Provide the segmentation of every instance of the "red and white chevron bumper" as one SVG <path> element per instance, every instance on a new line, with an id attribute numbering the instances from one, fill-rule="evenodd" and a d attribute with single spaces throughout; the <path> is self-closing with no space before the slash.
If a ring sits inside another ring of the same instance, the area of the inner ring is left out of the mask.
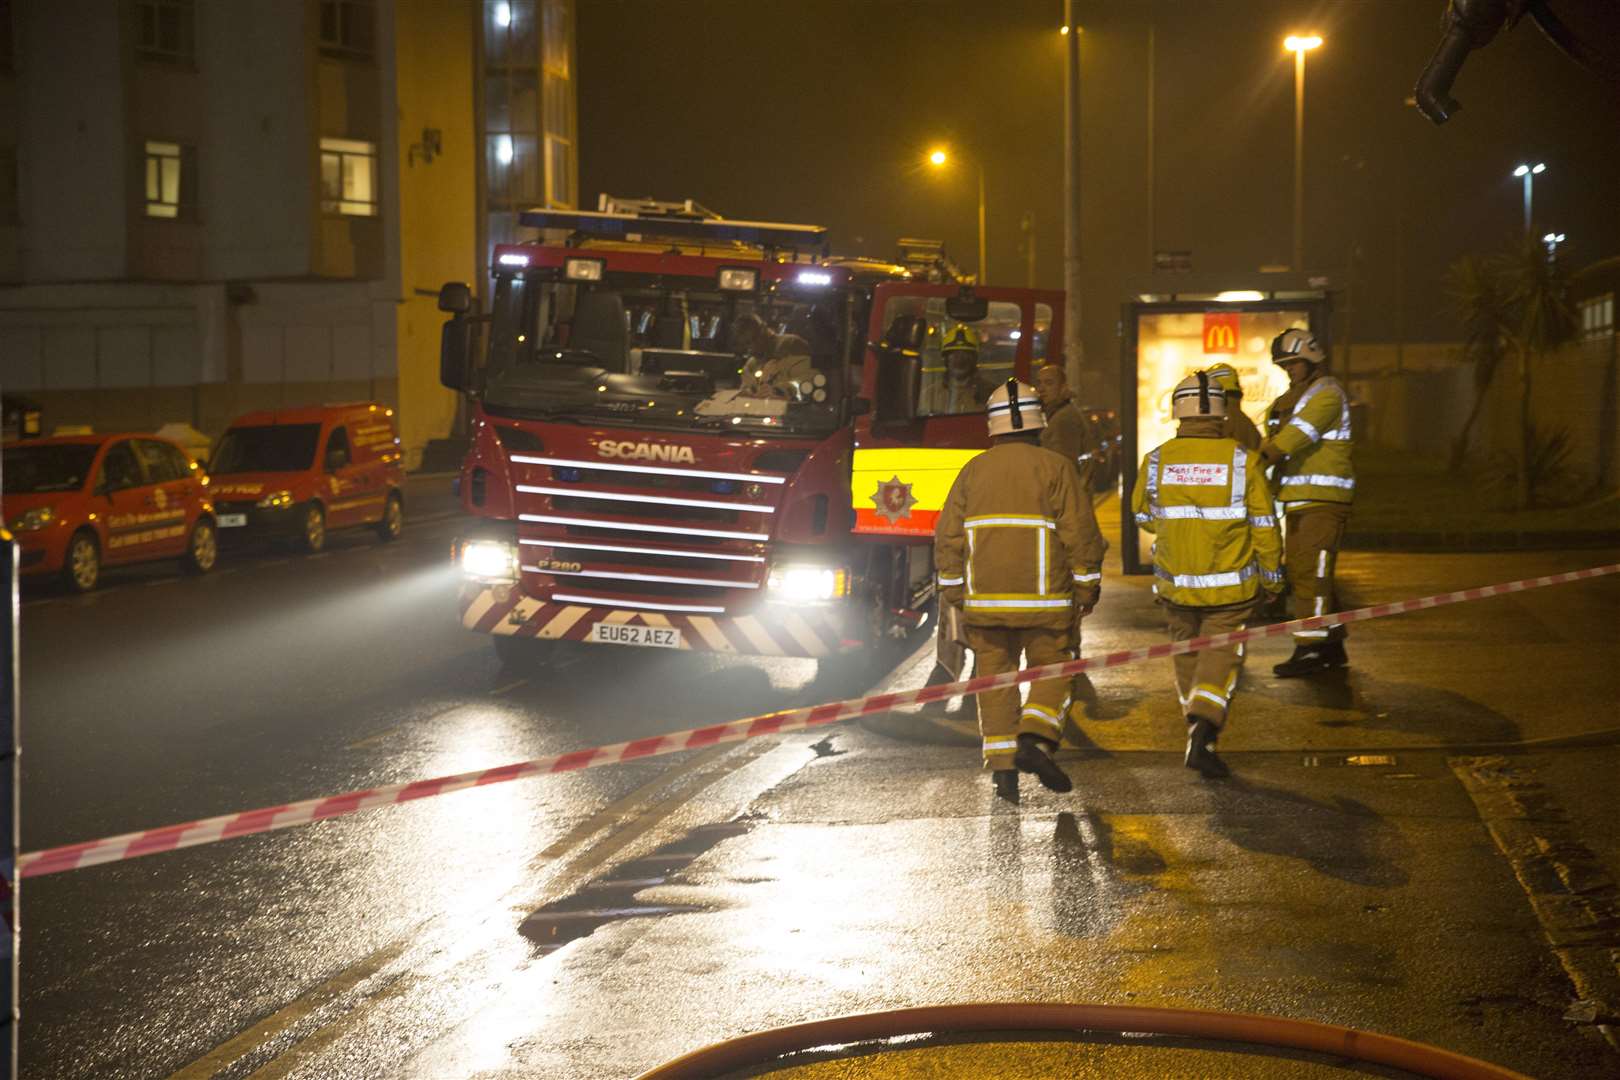
<path id="1" fill-rule="evenodd" d="M 764 604 L 747 614 L 726 616 L 588 605 L 533 598 L 510 586 L 488 586 L 468 582 L 459 595 L 464 628 L 490 634 L 592 643 L 596 640 L 593 628 L 600 624 L 677 629 L 682 649 L 744 655 L 824 657 L 859 648 L 865 643 L 848 632 L 855 620 L 841 608 L 782 607 Z"/>

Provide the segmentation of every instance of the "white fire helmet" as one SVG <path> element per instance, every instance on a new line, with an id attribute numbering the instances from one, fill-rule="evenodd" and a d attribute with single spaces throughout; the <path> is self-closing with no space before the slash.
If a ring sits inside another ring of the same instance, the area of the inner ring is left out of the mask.
<path id="1" fill-rule="evenodd" d="M 1274 362 L 1282 364 L 1295 360 L 1303 360 L 1313 364 L 1322 364 L 1326 358 L 1325 352 L 1314 336 L 1308 330 L 1290 328 L 1277 335 L 1272 341 L 1271 352 Z"/>
<path id="2" fill-rule="evenodd" d="M 1226 413 L 1226 398 L 1221 386 L 1207 371 L 1200 370 L 1178 383 L 1172 394 L 1172 415 L 1176 420 L 1203 417 L 1224 417 Z"/>
<path id="3" fill-rule="evenodd" d="M 1003 385 L 997 387 L 989 397 L 987 405 L 988 430 L 990 437 L 1040 430 L 1046 426 L 1045 416 L 1035 388 L 1010 377 Z"/>

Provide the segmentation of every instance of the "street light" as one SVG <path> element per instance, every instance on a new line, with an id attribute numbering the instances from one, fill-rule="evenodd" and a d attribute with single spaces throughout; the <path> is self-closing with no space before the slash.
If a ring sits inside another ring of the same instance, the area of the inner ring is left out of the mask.
<path id="1" fill-rule="evenodd" d="M 1295 57 L 1294 186 L 1293 229 L 1293 269 L 1297 273 L 1303 270 L 1303 123 L 1305 56 L 1307 51 L 1320 47 L 1324 40 L 1319 34 L 1295 35 L 1286 37 L 1284 43 L 1285 50 L 1293 52 Z"/>
<path id="2" fill-rule="evenodd" d="M 1526 163 L 1519 164 L 1513 171 L 1513 176 L 1523 178 L 1523 229 L 1527 237 L 1531 235 L 1532 223 L 1533 178 L 1547 169 L 1545 163 L 1538 162 L 1533 165 Z"/>
<path id="3" fill-rule="evenodd" d="M 974 163 L 977 170 L 978 194 L 978 256 L 977 279 L 981 285 L 987 282 L 986 206 L 985 193 L 985 176 L 982 160 L 975 159 Z M 946 168 L 952 158 L 946 148 L 935 148 L 927 156 L 928 163 L 935 168 Z"/>
<path id="4" fill-rule="evenodd" d="M 1544 235 L 1542 239 L 1547 249 L 1549 259 L 1555 257 L 1557 246 L 1562 243 L 1567 239 L 1566 234 L 1560 233 L 1549 232 Z"/>

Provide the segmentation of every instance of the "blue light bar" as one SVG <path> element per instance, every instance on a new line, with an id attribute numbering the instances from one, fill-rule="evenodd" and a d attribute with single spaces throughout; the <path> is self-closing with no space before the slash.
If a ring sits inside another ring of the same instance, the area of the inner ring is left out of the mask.
<path id="1" fill-rule="evenodd" d="M 602 239 L 625 239 L 631 235 L 719 242 L 733 242 L 766 248 L 810 249 L 825 246 L 828 231 L 826 227 L 729 220 L 717 220 L 651 215 L 644 216 L 598 212 L 538 209 L 521 212 L 520 223 L 531 228 L 563 230 Z"/>

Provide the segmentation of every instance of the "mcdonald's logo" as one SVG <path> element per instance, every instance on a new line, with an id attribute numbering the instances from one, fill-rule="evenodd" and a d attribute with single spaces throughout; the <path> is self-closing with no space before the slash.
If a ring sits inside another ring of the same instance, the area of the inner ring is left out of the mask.
<path id="1" fill-rule="evenodd" d="M 1234 354 L 1238 351 L 1239 329 L 1239 313 L 1205 313 L 1203 320 L 1203 353 L 1208 354 Z"/>

